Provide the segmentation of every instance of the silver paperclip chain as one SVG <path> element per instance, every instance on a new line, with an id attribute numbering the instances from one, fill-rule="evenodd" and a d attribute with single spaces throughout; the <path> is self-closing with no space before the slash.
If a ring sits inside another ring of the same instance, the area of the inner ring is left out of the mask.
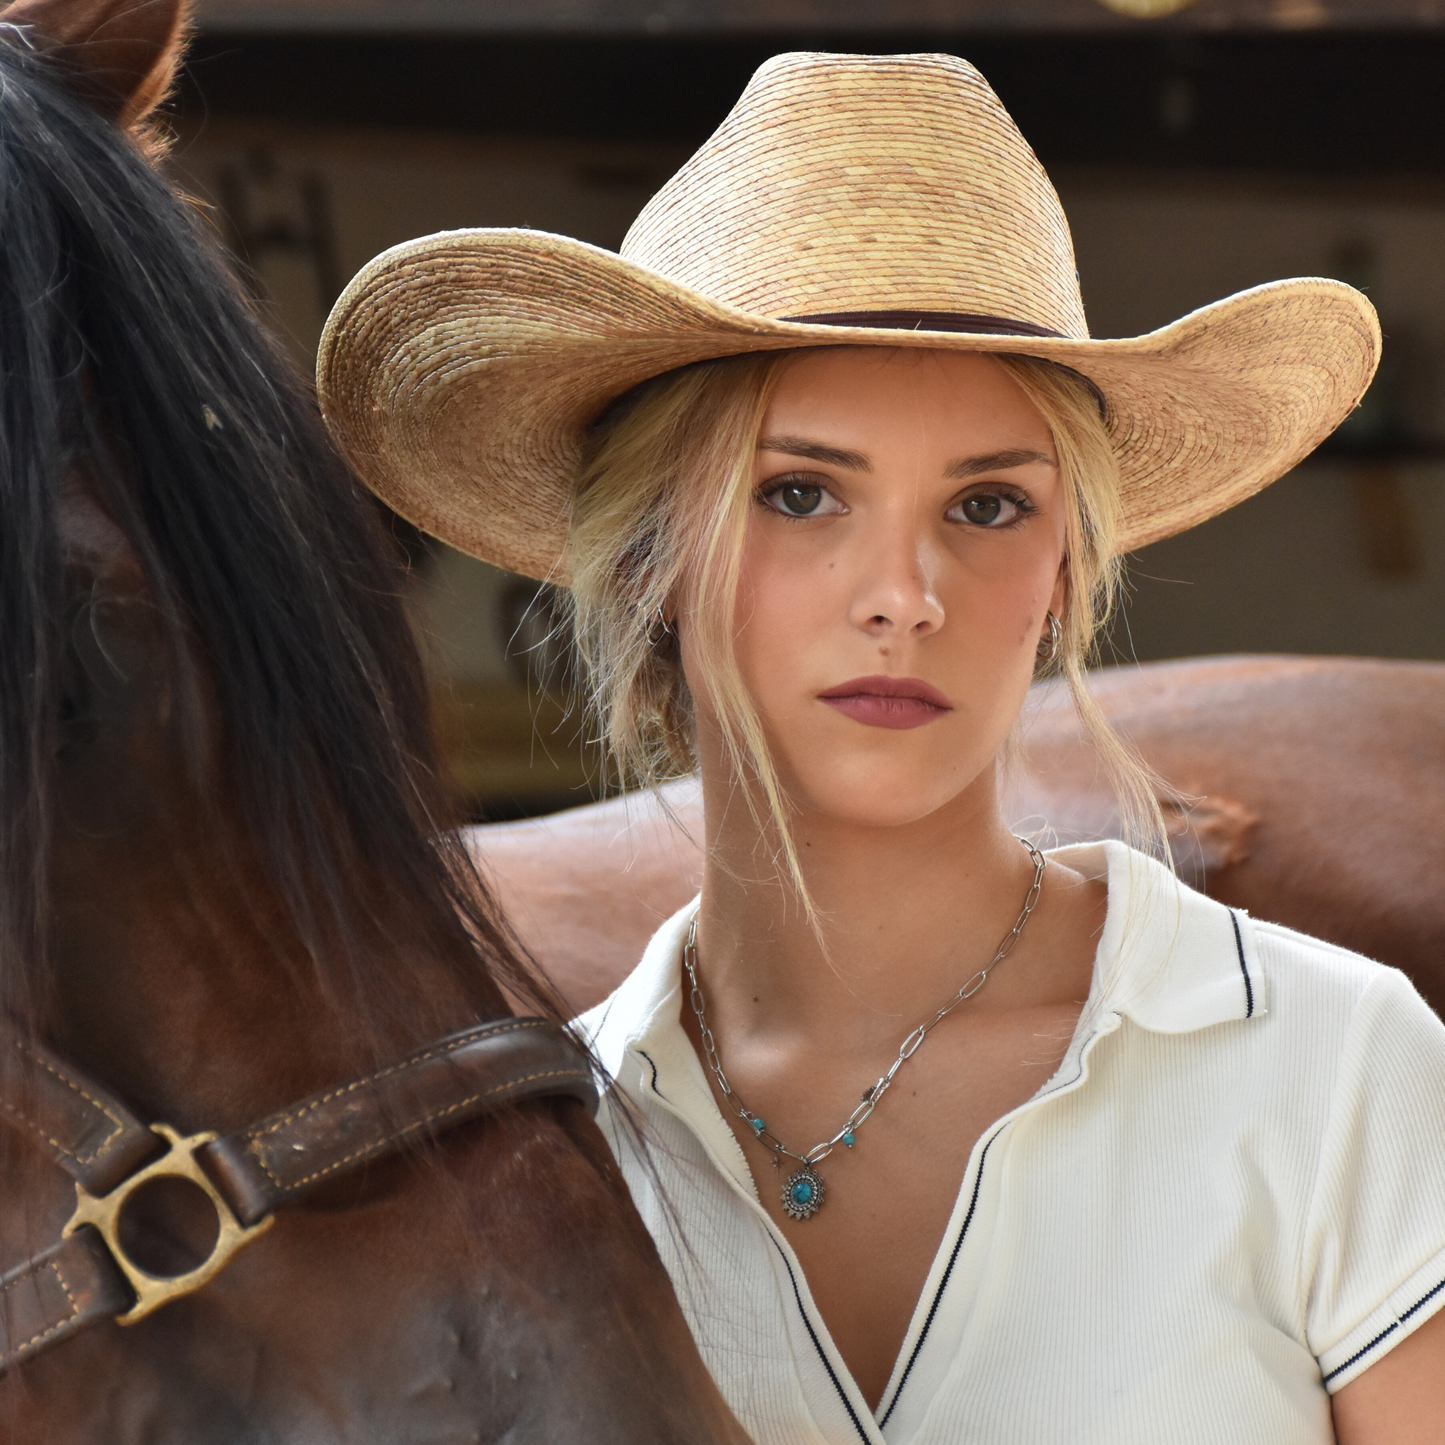
<path id="1" fill-rule="evenodd" d="M 913 1030 L 902 1042 L 897 1056 L 883 1076 L 863 1092 L 862 1100 L 834 1136 L 802 1154 L 789 1150 L 735 1094 L 722 1067 L 714 1035 L 706 1021 L 704 997 L 696 976 L 696 915 L 689 926 L 682 959 L 690 982 L 690 1002 L 698 1021 L 706 1059 L 724 1097 L 752 1129 L 754 1137 L 777 1156 L 786 1156 L 809 1168 L 825 1159 L 842 1142 L 851 1148 L 856 1130 L 870 1117 L 902 1065 L 918 1050 L 928 1033 L 963 1002 L 978 992 L 987 981 L 991 971 L 1012 951 L 1037 904 L 1047 859 L 1030 840 L 1019 838 L 1019 842 L 1028 850 L 1034 863 L 1034 876 L 1019 916 L 988 964 L 977 970 L 933 1016 Z"/>

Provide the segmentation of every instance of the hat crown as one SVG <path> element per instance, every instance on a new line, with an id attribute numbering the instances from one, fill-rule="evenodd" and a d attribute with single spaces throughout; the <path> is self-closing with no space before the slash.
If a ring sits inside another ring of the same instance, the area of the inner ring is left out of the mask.
<path id="1" fill-rule="evenodd" d="M 762 66 L 717 132 L 646 205 L 623 242 L 622 256 L 703 294 L 752 314 L 776 318 L 867 311 L 953 312 L 1012 320 L 1074 338 L 1088 336 L 1069 229 L 1055 189 L 1012 119 L 981 75 L 965 61 L 949 55 L 861 56 L 801 53 L 779 55 Z"/>

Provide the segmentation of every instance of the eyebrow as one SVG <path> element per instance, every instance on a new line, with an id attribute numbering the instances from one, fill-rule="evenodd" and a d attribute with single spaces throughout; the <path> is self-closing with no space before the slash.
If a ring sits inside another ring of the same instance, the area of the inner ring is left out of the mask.
<path id="1" fill-rule="evenodd" d="M 763 438 L 758 443 L 758 450 L 781 452 L 848 469 L 867 473 L 872 470 L 868 457 L 859 452 L 827 446 L 798 436 L 783 435 Z"/>
<path id="2" fill-rule="evenodd" d="M 1057 462 L 1046 454 L 1030 449 L 1011 449 L 972 457 L 955 459 L 944 470 L 944 477 L 954 480 L 961 480 L 988 472 L 1008 469 L 1029 464 L 1041 464 L 1057 468 Z"/>
<path id="3" fill-rule="evenodd" d="M 864 453 L 832 447 L 798 436 L 783 435 L 760 439 L 758 450 L 780 452 L 863 473 L 871 473 L 871 462 Z M 1029 464 L 1058 465 L 1054 459 L 1036 450 L 1015 448 L 953 460 L 945 467 L 943 475 L 949 480 L 962 480 L 989 472 L 1008 469 Z"/>

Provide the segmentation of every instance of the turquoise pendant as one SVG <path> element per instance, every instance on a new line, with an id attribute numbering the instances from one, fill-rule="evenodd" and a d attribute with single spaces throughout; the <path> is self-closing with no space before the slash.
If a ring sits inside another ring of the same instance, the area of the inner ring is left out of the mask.
<path id="1" fill-rule="evenodd" d="M 826 1191 L 822 1177 L 810 1166 L 806 1165 L 789 1177 L 783 1187 L 781 1199 L 786 1213 L 794 1219 L 803 1220 L 816 1213 L 821 1206 Z"/>

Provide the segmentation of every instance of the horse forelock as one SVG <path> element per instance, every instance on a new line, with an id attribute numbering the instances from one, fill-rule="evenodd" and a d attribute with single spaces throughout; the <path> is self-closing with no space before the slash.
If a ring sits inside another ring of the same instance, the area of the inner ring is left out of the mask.
<path id="1" fill-rule="evenodd" d="M 54 80 L 43 57 L 0 43 L 0 465 L 0 566 L 0 930 L 7 1008 L 26 1013 L 43 972 L 46 881 L 64 599 L 56 504 L 63 478 L 82 458 L 88 489 L 132 545 L 168 627 L 175 656 L 203 669 L 220 719 L 227 788 L 221 791 L 323 982 L 357 998 L 379 1033 L 409 1033 L 408 1016 L 423 1006 L 384 963 L 389 940 L 400 948 L 426 938 L 454 959 L 481 1012 L 497 1012 L 499 982 L 546 1012 L 555 1011 L 450 831 L 429 722 L 426 684 L 403 604 L 400 574 L 372 505 L 331 448 L 307 385 L 269 337 L 197 215 L 122 135 Z"/>

